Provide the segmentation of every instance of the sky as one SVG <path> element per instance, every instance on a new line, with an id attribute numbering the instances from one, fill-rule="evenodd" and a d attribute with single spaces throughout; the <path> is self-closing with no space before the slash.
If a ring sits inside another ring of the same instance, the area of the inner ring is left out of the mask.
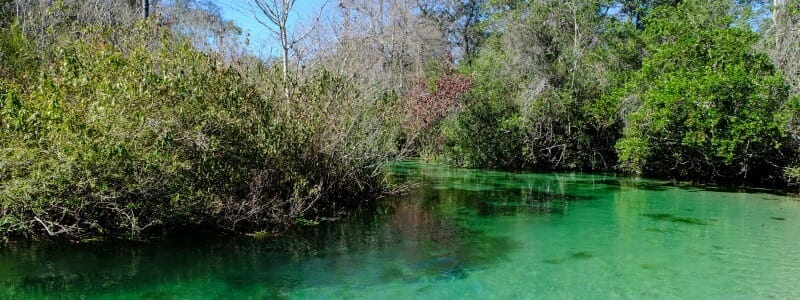
<path id="1" fill-rule="evenodd" d="M 243 37 L 249 37 L 249 49 L 252 54 L 264 58 L 278 56 L 280 52 L 280 46 L 276 36 L 269 31 L 262 25 L 253 18 L 249 11 L 242 11 L 240 7 L 244 1 L 240 0 L 213 0 L 221 9 L 224 20 L 231 20 L 238 26 L 243 29 Z M 297 22 L 301 22 L 315 17 L 324 2 L 321 0 L 297 0 L 288 21 L 290 29 Z M 335 5 L 336 0 L 330 0 L 326 7 Z M 266 1 L 274 1 L 272 0 L 263 0 Z"/>

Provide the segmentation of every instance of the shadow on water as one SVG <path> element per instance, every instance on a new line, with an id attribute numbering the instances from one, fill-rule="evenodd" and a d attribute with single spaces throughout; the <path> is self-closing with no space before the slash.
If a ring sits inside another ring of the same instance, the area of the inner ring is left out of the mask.
<path id="1" fill-rule="evenodd" d="M 620 184 L 619 180 L 611 176 L 589 176 L 577 174 L 539 174 L 502 172 L 466 169 L 457 169 L 424 165 L 414 162 L 403 162 L 394 169 L 405 180 L 423 183 L 419 197 L 423 199 L 429 206 L 446 205 L 468 208 L 480 216 L 496 216 L 501 215 L 510 216 L 524 214 L 533 215 L 556 214 L 566 214 L 570 202 L 595 200 L 599 190 L 617 189 Z"/>
<path id="2" fill-rule="evenodd" d="M 105 295 L 131 295 L 135 298 L 152 298 L 169 299 L 215 296 L 202 294 L 212 289 L 221 296 L 241 294 L 274 299 L 303 288 L 342 285 L 353 283 L 372 285 L 393 281 L 418 282 L 467 279 L 472 271 L 486 268 L 508 259 L 508 253 L 519 248 L 519 244 L 506 237 L 489 235 L 485 231 L 465 228 L 424 202 L 408 198 L 383 202 L 385 214 L 376 214 L 313 227 L 304 227 L 260 240 L 248 237 L 216 237 L 190 236 L 146 243 L 44 244 L 14 245 L 0 249 L 0 294 L 18 298 L 38 298 L 50 295 L 62 295 L 66 298 L 94 298 Z M 164 288 L 163 283 L 176 283 Z"/>
<path id="3" fill-rule="evenodd" d="M 671 214 L 663 213 L 649 213 L 641 215 L 655 220 L 675 223 L 697 225 L 709 225 L 709 222 L 698 218 L 688 217 L 684 217 L 676 216 Z"/>
<path id="4" fill-rule="evenodd" d="M 471 220 L 466 220 L 456 211 L 449 211 L 441 208 L 438 196 L 429 194 L 419 198 L 411 197 L 390 200 L 383 203 L 389 212 L 387 234 L 400 241 L 388 252 L 394 251 L 396 259 L 390 262 L 379 275 L 383 281 L 396 281 L 415 282 L 421 280 L 456 280 L 468 277 L 470 271 L 489 267 L 499 262 L 508 260 L 508 253 L 521 246 L 507 237 L 491 235 L 483 230 L 477 230 L 464 225 Z"/>
<path id="5" fill-rule="evenodd" d="M 582 251 L 580 252 L 576 252 L 564 257 L 557 258 L 544 260 L 545 263 L 552 264 L 560 264 L 589 259 L 593 258 L 594 256 L 593 252 L 589 251 Z"/>
<path id="6" fill-rule="evenodd" d="M 412 180 L 427 183 L 414 198 L 423 200 L 421 204 L 434 214 L 438 220 L 454 220 L 463 227 L 469 228 L 469 222 L 479 223 L 481 218 L 490 219 L 497 216 L 535 215 L 559 215 L 566 214 L 571 203 L 579 201 L 589 201 L 597 199 L 596 190 L 605 191 L 619 189 L 622 184 L 619 179 L 611 177 L 583 176 L 579 175 L 523 174 L 466 170 L 440 169 L 428 169 L 416 173 L 412 166 L 405 168 L 405 174 Z M 443 274 L 442 278 L 462 278 L 468 276 L 470 269 L 461 265 L 456 257 L 440 256 L 422 260 L 413 267 L 422 269 L 434 266 Z M 471 240 L 470 246 L 461 249 L 487 249 L 482 254 L 504 253 L 503 248 L 511 245 L 498 245 L 496 241 L 488 241 L 486 237 Z M 548 264 L 559 264 L 594 258 L 594 253 L 590 251 L 581 251 L 563 257 L 545 260 Z M 381 276 L 405 280 L 411 280 L 400 268 L 391 268 Z M 447 211 L 447 207 L 457 207 L 457 210 Z M 489 256 L 485 258 L 488 263 L 495 258 Z M 477 245 L 477 241 L 482 241 L 484 245 Z M 474 261 L 478 255 L 470 255 Z"/>
<path id="7" fill-rule="evenodd" d="M 136 298 L 159 299 L 179 299 L 189 297 L 187 293 L 192 287 L 192 283 L 203 284 L 220 292 L 234 290 L 243 282 L 257 280 L 269 282 L 270 289 L 266 289 L 260 295 L 269 296 L 296 286 L 296 279 L 269 272 L 274 266 L 285 265 L 292 256 L 286 251 L 267 244 L 257 243 L 244 238 L 209 238 L 194 236 L 171 239 L 167 241 L 139 242 L 108 242 L 93 244 L 61 244 L 57 243 L 17 245 L 0 250 L 0 261 L 7 269 L 0 272 L 0 295 L 17 295 L 11 298 L 33 299 L 55 295 L 65 298 L 94 298 L 104 295 L 128 295 Z M 152 289 L 169 282 L 184 282 L 186 290 L 163 288 Z M 211 282 L 210 278 L 219 278 L 221 282 Z"/>

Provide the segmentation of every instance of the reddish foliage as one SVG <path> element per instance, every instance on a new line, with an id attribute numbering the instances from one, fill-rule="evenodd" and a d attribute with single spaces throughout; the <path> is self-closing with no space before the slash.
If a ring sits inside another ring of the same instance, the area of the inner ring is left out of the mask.
<path id="1" fill-rule="evenodd" d="M 461 106 L 464 94 L 473 86 L 473 80 L 466 76 L 458 74 L 444 74 L 436 80 L 432 87 L 425 78 L 421 78 L 413 82 L 405 98 L 407 104 L 406 109 L 407 116 L 406 121 L 406 126 L 417 130 L 421 130 L 429 127 L 440 121 L 450 113 L 460 108 Z"/>

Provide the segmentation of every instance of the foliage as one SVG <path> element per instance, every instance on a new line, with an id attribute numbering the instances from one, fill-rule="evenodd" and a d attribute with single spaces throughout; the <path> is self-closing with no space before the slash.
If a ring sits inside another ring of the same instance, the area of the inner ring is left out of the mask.
<path id="1" fill-rule="evenodd" d="M 785 175 L 791 182 L 797 184 L 800 180 L 800 167 L 790 167 L 785 170 Z"/>
<path id="2" fill-rule="evenodd" d="M 686 178 L 716 178 L 724 180 L 748 180 L 773 181 L 780 177 L 780 165 L 785 165 L 791 151 L 783 125 L 792 112 L 786 109 L 787 86 L 766 55 L 754 51 L 752 47 L 758 37 L 748 29 L 731 27 L 732 19 L 709 5 L 695 1 L 687 1 L 675 7 L 659 7 L 647 20 L 647 26 L 643 34 L 649 54 L 645 59 L 642 67 L 628 85 L 633 98 L 639 99 L 640 106 L 625 118 L 624 136 L 617 144 L 621 162 L 626 170 L 652 175 Z"/>
<path id="3" fill-rule="evenodd" d="M 446 63 L 445 67 L 433 66 L 427 77 L 422 77 L 413 82 L 403 98 L 405 113 L 404 127 L 409 146 L 419 148 L 422 156 L 430 155 L 441 151 L 442 142 L 438 131 L 443 120 L 452 115 L 461 109 L 466 93 L 472 88 L 473 80 L 467 76 L 455 73 L 450 65 Z"/>
<path id="4" fill-rule="evenodd" d="M 298 85 L 295 99 L 281 98 L 278 88 L 262 89 L 246 83 L 238 72 L 220 62 L 218 56 L 201 53 L 191 43 L 143 23 L 134 29 L 112 28 L 81 28 L 82 40 L 65 37 L 33 59 L 43 63 L 39 68 L 20 69 L 24 63 L 3 66 L 19 76 L 3 76 L 1 118 L 0 187 L 0 231 L 5 235 L 41 235 L 81 237 L 89 235 L 140 237 L 178 226 L 211 226 L 239 230 L 337 215 L 342 209 L 362 204 L 360 195 L 380 193 L 382 189 L 379 165 L 391 157 L 394 145 L 390 105 L 371 104 L 343 80 L 323 75 Z M 2 57 L 18 57 L 19 49 L 29 44 L 20 31 L 3 31 Z M 272 72 L 265 72 L 263 79 L 279 84 Z M 128 38 L 118 44 L 119 35 Z"/>
<path id="5" fill-rule="evenodd" d="M 510 98 L 513 92 L 514 82 L 513 78 L 504 73 L 499 68 L 503 52 L 484 52 L 473 61 L 472 65 L 462 72 L 470 72 L 475 78 L 474 87 L 467 93 L 463 107 L 459 114 L 451 116 L 443 121 L 441 128 L 441 134 L 444 140 L 443 159 L 449 163 L 464 166 L 514 169 L 521 167 L 521 131 L 518 123 L 517 110 Z"/>
<path id="6" fill-rule="evenodd" d="M 0 1 L 0 233 L 4 236 L 123 236 L 136 238 L 187 226 L 210 226 L 239 231 L 272 231 L 269 227 L 314 224 L 365 204 L 387 190 L 382 168 L 385 162 L 413 155 L 468 167 L 549 170 L 618 170 L 652 176 L 702 180 L 769 183 L 800 182 L 800 99 L 798 95 L 797 0 L 773 8 L 772 23 L 766 21 L 765 0 L 662 1 L 614 0 L 520 1 L 510 0 L 394 1 L 374 0 L 345 1 L 332 9 L 341 19 L 328 30 L 317 28 L 301 43 L 285 43 L 283 66 L 245 54 L 241 31 L 211 3 L 196 1 L 158 2 L 150 20 L 141 22 L 136 1 Z"/>
<path id="7" fill-rule="evenodd" d="M 480 53 L 465 70 L 480 78 L 464 113 L 454 120 L 444 135 L 449 135 L 452 147 L 447 153 L 450 161 L 470 166 L 516 168 L 563 169 L 608 169 L 615 159 L 613 145 L 617 137 L 619 124 L 616 119 L 616 112 L 607 112 L 607 106 L 598 105 L 608 91 L 619 85 L 624 72 L 639 65 L 636 43 L 626 42 L 623 37 L 630 34 L 631 28 L 600 15 L 598 3 L 578 0 L 563 2 L 558 1 L 523 3 L 490 2 L 496 8 L 484 26 L 497 31 L 484 45 Z"/>

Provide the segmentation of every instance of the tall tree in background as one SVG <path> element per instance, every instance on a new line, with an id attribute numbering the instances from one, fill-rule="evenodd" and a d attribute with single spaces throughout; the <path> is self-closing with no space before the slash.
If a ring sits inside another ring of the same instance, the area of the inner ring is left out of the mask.
<path id="1" fill-rule="evenodd" d="M 486 7 L 489 1 L 485 0 L 417 0 L 422 17 L 430 18 L 436 22 L 447 36 L 448 42 L 455 51 L 453 51 L 457 58 L 466 58 L 468 63 L 470 58 L 476 56 L 479 44 L 487 37 L 487 32 L 477 26 L 488 17 Z"/>
<path id="2" fill-rule="evenodd" d="M 773 26 L 767 31 L 766 46 L 775 65 L 783 71 L 789 82 L 792 86 L 794 95 L 800 93 L 800 1 L 796 0 L 774 0 L 773 7 Z"/>
<path id="3" fill-rule="evenodd" d="M 337 19 L 329 25 L 331 32 L 326 44 L 326 50 L 319 54 L 320 66 L 344 75 L 359 83 L 371 93 L 381 90 L 401 94 L 408 88 L 409 84 L 423 74 L 429 64 L 442 61 L 446 55 L 446 41 L 443 33 L 434 21 L 419 15 L 417 0 L 341 0 L 331 14 L 335 15 Z"/>
<path id="4" fill-rule="evenodd" d="M 244 47 L 239 39 L 243 31 L 233 21 L 224 19 L 220 8 L 214 2 L 193 0 L 174 1 L 169 5 L 157 5 L 159 23 L 163 25 L 169 25 L 173 31 L 189 38 L 198 49 L 208 52 L 214 52 L 227 59 L 239 58 L 246 55 Z"/>
<path id="5" fill-rule="evenodd" d="M 269 30 L 278 36 L 282 52 L 282 73 L 284 85 L 288 85 L 288 64 L 290 45 L 287 22 L 296 0 L 256 0 L 252 2 L 258 11 L 252 10 L 254 18 Z M 289 93 L 288 86 L 285 86 L 285 91 L 287 98 Z"/>
<path id="6" fill-rule="evenodd" d="M 618 62 L 619 58 L 611 42 L 611 34 L 614 29 L 600 14 L 600 6 L 596 1 L 582 0 L 563 1 L 491 1 L 486 25 L 492 36 L 487 41 L 470 69 L 478 77 L 476 89 L 483 92 L 473 94 L 457 127 L 485 131 L 482 135 L 491 138 L 484 140 L 465 131 L 451 138 L 454 148 L 461 151 L 450 156 L 467 158 L 464 164 L 477 166 L 500 167 L 524 164 L 547 168 L 584 168 L 589 169 L 606 168 L 614 161 L 613 152 L 614 130 L 592 123 L 584 109 L 615 86 L 614 73 L 627 66 Z M 495 139 L 509 140 L 513 137 L 519 139 L 511 143 L 522 148 L 512 151 L 496 149 Z M 493 128 L 500 131 L 486 130 L 480 128 Z M 493 157 L 487 153 L 502 154 Z"/>
<path id="7" fill-rule="evenodd" d="M 642 30 L 645 26 L 644 22 L 645 18 L 651 11 L 660 6 L 665 5 L 675 6 L 684 0 L 618 0 L 616 4 L 619 6 L 620 14 L 626 17 L 628 21 L 635 25 L 637 29 Z"/>
<path id="8" fill-rule="evenodd" d="M 289 80 L 288 76 L 290 50 L 299 42 L 306 38 L 312 31 L 327 4 L 327 0 L 322 3 L 320 10 L 314 20 L 314 24 L 305 33 L 299 33 L 293 32 L 294 28 L 290 28 L 289 19 L 294 7 L 296 0 L 250 0 L 248 3 L 250 12 L 254 19 L 274 34 L 278 36 L 281 48 L 282 70 L 282 75 L 285 88 L 285 95 L 289 97 Z"/>
<path id="9" fill-rule="evenodd" d="M 795 112 L 786 124 L 787 129 L 794 141 L 794 147 L 800 149 L 800 113 L 796 113 L 800 110 L 800 0 L 774 0 L 772 8 L 773 24 L 767 31 L 766 35 L 762 40 L 762 46 L 769 54 L 776 67 L 780 69 L 791 87 L 791 94 L 793 98 L 789 103 L 793 106 Z M 786 169 L 786 175 L 796 183 L 800 181 L 800 156 Z"/>

